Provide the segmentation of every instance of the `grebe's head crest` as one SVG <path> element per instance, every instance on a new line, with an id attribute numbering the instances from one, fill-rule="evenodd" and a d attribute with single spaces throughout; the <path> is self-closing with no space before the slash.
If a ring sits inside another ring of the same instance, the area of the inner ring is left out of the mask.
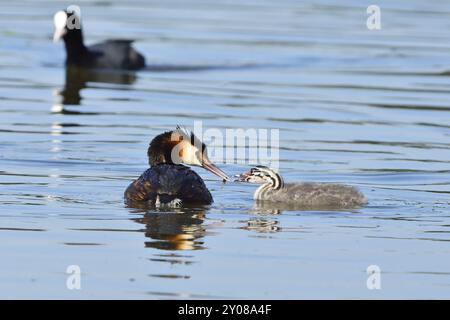
<path id="1" fill-rule="evenodd" d="M 268 167 L 259 165 L 252 168 L 248 172 L 244 173 L 239 176 L 239 181 L 261 184 L 269 184 L 275 189 L 279 189 L 283 187 L 284 183 L 282 177 L 276 172 Z"/>
<path id="2" fill-rule="evenodd" d="M 221 170 L 212 163 L 208 158 L 206 145 L 192 132 L 184 128 L 177 126 L 175 130 L 163 133 L 154 138 L 151 142 L 148 150 L 149 164 L 151 166 L 163 163 L 174 164 L 184 164 L 202 167 L 226 181 L 231 179 Z"/>

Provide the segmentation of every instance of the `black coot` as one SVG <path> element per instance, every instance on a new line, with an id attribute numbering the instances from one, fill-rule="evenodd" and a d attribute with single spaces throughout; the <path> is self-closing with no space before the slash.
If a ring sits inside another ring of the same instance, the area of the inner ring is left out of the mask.
<path id="1" fill-rule="evenodd" d="M 54 16 L 55 31 L 53 40 L 56 41 L 63 38 L 67 54 L 66 65 L 71 66 L 86 68 L 119 69 L 134 70 L 145 67 L 145 58 L 133 48 L 131 46 L 132 40 L 119 39 L 109 40 L 89 46 L 84 45 L 80 21 L 80 17 L 75 12 L 59 11 Z"/>

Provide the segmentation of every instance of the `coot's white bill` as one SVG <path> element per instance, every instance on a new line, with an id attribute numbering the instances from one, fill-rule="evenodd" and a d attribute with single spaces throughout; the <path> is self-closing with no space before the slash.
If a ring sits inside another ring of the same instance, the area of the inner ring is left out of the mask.
<path id="1" fill-rule="evenodd" d="M 53 42 L 57 42 L 59 40 L 66 34 L 67 30 L 66 31 L 67 18 L 67 14 L 63 11 L 58 11 L 54 16 L 54 22 L 55 30 L 53 38 Z"/>

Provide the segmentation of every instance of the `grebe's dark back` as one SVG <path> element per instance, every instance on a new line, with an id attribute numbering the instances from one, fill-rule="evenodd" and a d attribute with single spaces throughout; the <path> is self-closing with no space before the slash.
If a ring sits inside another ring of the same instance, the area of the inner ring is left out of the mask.
<path id="1" fill-rule="evenodd" d="M 145 201 L 156 206 L 163 205 L 177 206 L 189 204 L 211 204 L 213 200 L 212 196 L 199 175 L 188 167 L 180 163 L 196 166 L 200 166 L 206 169 L 225 180 L 230 180 L 228 176 L 218 168 L 208 159 L 206 147 L 194 134 L 181 129 L 178 126 L 176 130 L 163 133 L 157 136 L 152 140 L 148 149 L 148 155 L 150 168 L 145 171 L 140 177 L 129 185 L 125 192 L 125 198 L 127 202 L 140 201 Z"/>

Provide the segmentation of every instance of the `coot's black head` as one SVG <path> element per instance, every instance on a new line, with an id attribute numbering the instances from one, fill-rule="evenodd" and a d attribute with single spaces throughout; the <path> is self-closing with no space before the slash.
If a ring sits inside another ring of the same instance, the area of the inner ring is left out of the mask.
<path id="1" fill-rule="evenodd" d="M 225 173 L 214 165 L 209 159 L 207 154 L 206 145 L 199 140 L 193 133 L 179 127 L 176 130 L 165 132 L 157 136 L 151 141 L 147 152 L 150 166 L 154 166 L 160 164 L 178 164 L 183 163 L 189 165 L 202 167 L 216 175 L 227 181 L 230 179 Z"/>
<path id="2" fill-rule="evenodd" d="M 80 55 L 85 49 L 83 42 L 83 37 L 81 27 L 81 22 L 79 14 L 73 10 L 66 10 L 64 11 L 58 11 L 54 16 L 54 22 L 55 30 L 53 38 L 54 43 L 62 38 L 65 42 L 67 54 L 73 56 Z"/>

